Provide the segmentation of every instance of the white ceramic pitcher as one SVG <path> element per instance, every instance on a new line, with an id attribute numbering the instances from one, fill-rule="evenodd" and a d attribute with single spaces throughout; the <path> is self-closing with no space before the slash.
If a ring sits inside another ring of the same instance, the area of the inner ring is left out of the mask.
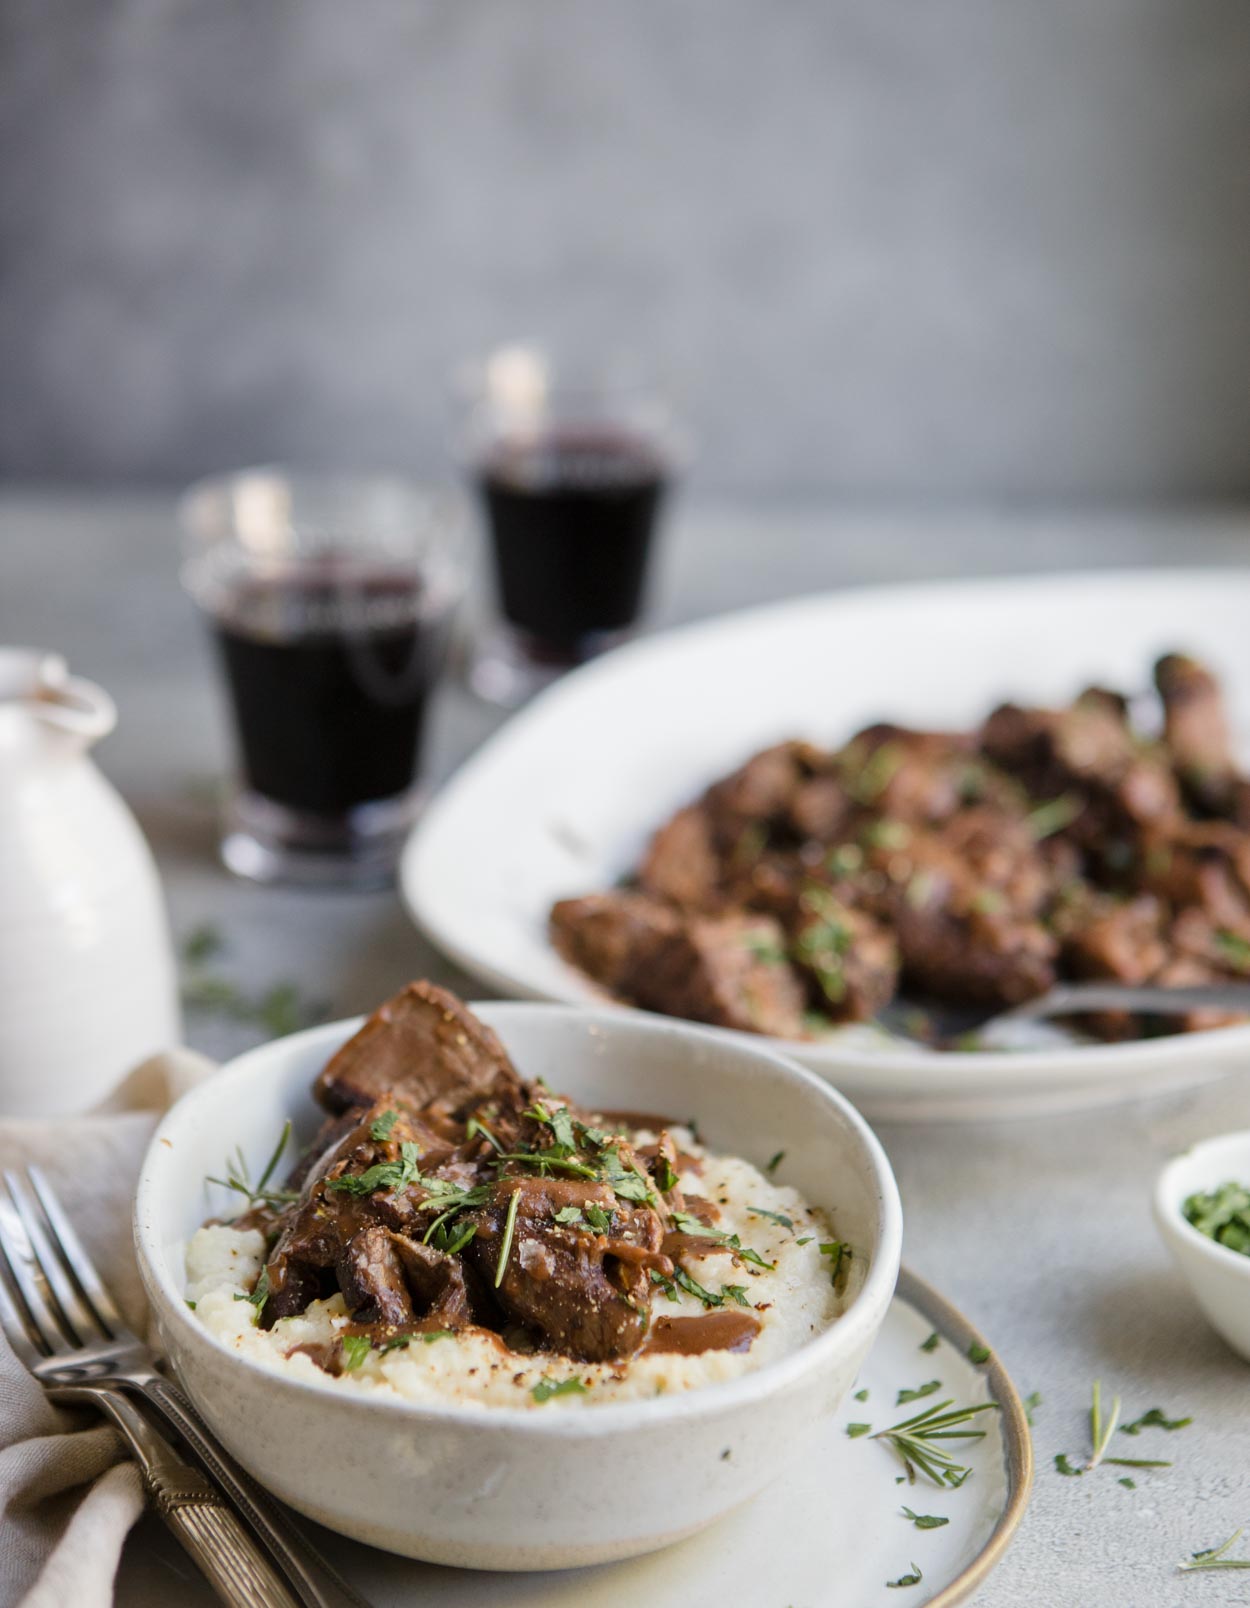
<path id="1" fill-rule="evenodd" d="M 78 1111 L 96 1104 L 137 1062 L 180 1041 L 175 967 L 161 891 L 150 850 L 128 808 L 89 758 L 89 748 L 115 725 L 115 706 L 100 688 L 68 675 L 63 659 L 31 650 L 0 647 L 0 1113 L 36 1116 Z"/>

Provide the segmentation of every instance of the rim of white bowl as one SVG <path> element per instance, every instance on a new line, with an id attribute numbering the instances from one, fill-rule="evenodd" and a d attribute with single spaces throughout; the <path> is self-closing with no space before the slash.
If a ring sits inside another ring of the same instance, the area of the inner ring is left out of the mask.
<path id="1" fill-rule="evenodd" d="M 892 1168 L 876 1135 L 847 1099 L 820 1078 L 770 1047 L 727 1043 L 724 1036 L 667 1018 L 640 1021 L 611 1011 L 556 1004 L 494 1001 L 469 1003 L 493 1027 L 498 1017 L 520 1014 L 615 1033 L 657 1035 L 708 1042 L 762 1063 L 781 1081 L 805 1086 L 835 1110 L 859 1143 L 877 1194 L 880 1228 L 865 1281 L 844 1312 L 820 1334 L 787 1355 L 739 1377 L 675 1394 L 545 1415 L 528 1408 L 439 1406 L 340 1390 L 332 1379 L 295 1379 L 236 1352 L 193 1317 L 164 1262 L 154 1208 L 159 1179 L 177 1162 L 168 1141 L 205 1105 L 245 1082 L 278 1046 L 340 1044 L 366 1019 L 361 1017 L 333 1022 L 263 1044 L 233 1059 L 175 1103 L 154 1131 L 141 1166 L 134 1211 L 134 1236 L 140 1268 L 150 1294 L 155 1289 L 164 1306 L 162 1317 L 178 1326 L 193 1343 L 209 1347 L 247 1370 L 256 1379 L 277 1382 L 309 1397 L 353 1403 L 361 1412 L 403 1415 L 478 1432 L 522 1428 L 550 1438 L 580 1438 L 650 1421 L 715 1417 L 768 1396 L 818 1370 L 832 1353 L 852 1349 L 886 1313 L 897 1282 L 902 1242 L 902 1206 Z M 506 1025 L 495 1028 L 507 1045 Z"/>
<path id="2" fill-rule="evenodd" d="M 1181 1209 L 1182 1197 L 1176 1186 L 1177 1175 L 1205 1156 L 1214 1160 L 1219 1152 L 1243 1150 L 1250 1162 L 1250 1130 L 1238 1130 L 1198 1141 L 1168 1161 L 1158 1174 L 1154 1194 L 1155 1214 L 1162 1230 L 1173 1235 L 1187 1249 L 1204 1256 L 1215 1265 L 1250 1282 L 1250 1255 L 1235 1251 L 1204 1234 L 1186 1219 Z M 1203 1186 L 1196 1180 L 1183 1191 L 1188 1194 Z M 1224 1180 L 1219 1179 L 1206 1187 L 1215 1187 Z"/>

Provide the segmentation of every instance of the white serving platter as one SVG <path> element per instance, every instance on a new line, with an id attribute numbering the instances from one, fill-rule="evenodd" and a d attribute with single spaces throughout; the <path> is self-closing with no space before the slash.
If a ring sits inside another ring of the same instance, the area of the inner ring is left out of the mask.
<path id="1" fill-rule="evenodd" d="M 1094 680 L 1127 690 L 1147 688 L 1154 658 L 1173 647 L 1206 659 L 1223 675 L 1236 720 L 1250 728 L 1250 570 L 1175 570 L 1043 576 L 844 591 L 733 614 L 643 640 L 579 671 L 541 696 L 470 759 L 433 802 L 407 847 L 401 870 L 401 891 L 417 924 L 453 960 L 505 995 L 578 1003 L 603 1000 L 593 985 L 560 959 L 546 939 L 546 914 L 555 899 L 608 887 L 635 862 L 650 832 L 676 808 L 755 750 L 788 736 L 834 744 L 875 718 L 922 726 L 971 725 L 999 701 L 1061 702 Z M 1181 1088 L 1250 1065 L 1250 1025 L 1118 1045 L 1073 1045 L 1011 1053 L 936 1053 L 850 1028 L 819 1043 L 784 1043 L 788 1053 L 835 1084 L 872 1118 L 934 1120 L 997 1118 L 1111 1103 Z"/>
<path id="2" fill-rule="evenodd" d="M 1030 1435 L 1018 1394 L 997 1358 L 976 1367 L 967 1353 L 984 1340 L 938 1293 L 904 1269 L 887 1318 L 854 1388 L 869 1392 L 866 1401 L 848 1400 L 808 1443 L 787 1474 L 740 1510 L 690 1539 L 641 1559 L 560 1573 L 483 1573 L 427 1565 L 380 1552 L 319 1529 L 313 1532 L 317 1545 L 373 1608 L 637 1608 L 724 1608 L 728 1604 L 765 1608 L 951 1608 L 970 1596 L 1005 1552 L 1027 1504 L 1032 1474 Z M 994 1399 L 1001 1410 L 977 1415 L 986 1438 L 944 1444 L 973 1474 L 957 1489 L 938 1490 L 924 1482 L 897 1484 L 902 1467 L 881 1442 L 845 1434 L 848 1421 L 884 1428 L 949 1397 L 960 1407 Z M 119 1578 L 118 1603 L 147 1608 L 169 1602 L 175 1571 L 182 1608 L 208 1608 L 212 1596 L 200 1580 L 186 1576 L 185 1561 L 163 1531 L 149 1526 L 151 1545 L 130 1548 Z M 940 1379 L 942 1389 L 913 1405 L 896 1405 L 899 1389 L 916 1387 Z M 904 1504 L 917 1514 L 947 1517 L 943 1527 L 918 1531 L 902 1512 Z M 923 1576 L 916 1586 L 889 1587 L 915 1566 Z M 920 1349 L 934 1332 L 941 1336 L 933 1350 Z M 605 1453 L 604 1479 L 612 1478 L 610 1454 Z"/>

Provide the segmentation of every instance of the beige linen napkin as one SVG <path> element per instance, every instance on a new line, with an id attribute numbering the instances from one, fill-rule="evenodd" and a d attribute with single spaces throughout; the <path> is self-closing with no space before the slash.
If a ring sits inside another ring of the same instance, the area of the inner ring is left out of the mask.
<path id="1" fill-rule="evenodd" d="M 145 1502 L 138 1469 L 126 1461 L 113 1430 L 89 1415 L 72 1414 L 52 1408 L 31 1376 L 0 1335 L 0 1605 L 37 1608 L 109 1608 L 121 1545 Z M 143 1063 L 97 1113 L 48 1120 L 0 1119 L 0 1167 L 36 1164 L 43 1168 L 127 1320 L 140 1335 L 146 1331 L 146 1305 L 132 1250 L 131 1216 L 139 1165 L 158 1117 L 180 1095 L 213 1070 L 213 1063 L 190 1051 L 178 1050 Z"/>

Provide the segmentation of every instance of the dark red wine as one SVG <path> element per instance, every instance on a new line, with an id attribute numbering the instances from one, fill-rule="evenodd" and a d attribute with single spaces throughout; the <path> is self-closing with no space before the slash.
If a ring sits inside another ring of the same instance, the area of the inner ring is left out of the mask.
<path id="1" fill-rule="evenodd" d="M 623 631 L 639 616 L 652 534 L 667 478 L 667 465 L 650 445 L 629 435 L 568 431 L 535 440 L 500 443 L 479 469 L 495 553 L 501 606 L 506 619 L 530 638 L 532 646 L 553 656 L 575 659 L 587 640 Z"/>
<path id="2" fill-rule="evenodd" d="M 216 633 L 235 707 L 243 771 L 249 789 L 289 809 L 337 817 L 363 803 L 395 798 L 411 788 L 417 770 L 426 702 L 441 661 L 442 629 L 423 618 L 423 589 L 417 577 L 386 573 L 325 578 L 306 575 L 242 582 L 216 619 Z"/>

